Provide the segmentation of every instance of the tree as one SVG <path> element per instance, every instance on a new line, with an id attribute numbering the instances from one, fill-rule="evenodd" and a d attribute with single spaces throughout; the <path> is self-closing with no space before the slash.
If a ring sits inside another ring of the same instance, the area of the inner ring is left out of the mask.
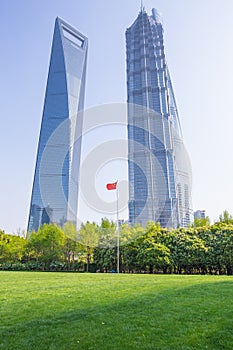
<path id="1" fill-rule="evenodd" d="M 120 231 L 120 250 L 121 270 L 130 272 L 134 272 L 137 268 L 138 267 L 136 263 L 137 262 L 138 246 L 138 240 L 145 235 L 145 229 L 143 228 L 139 225 L 138 224 L 132 227 L 129 226 L 125 224 L 123 224 Z"/>
<path id="2" fill-rule="evenodd" d="M 55 261 L 63 261 L 63 253 L 64 249 L 65 237 L 64 233 L 60 227 L 54 224 L 43 224 L 39 229 L 37 233 L 35 232 L 32 233 L 29 239 L 28 245 L 29 251 L 31 248 L 31 254 L 35 256 L 36 260 L 42 262 L 44 268 L 49 269 L 50 264 Z"/>
<path id="3" fill-rule="evenodd" d="M 95 247 L 98 245 L 98 228 L 96 224 L 94 223 L 87 222 L 86 224 L 82 224 L 80 229 L 78 233 L 78 240 L 82 247 L 82 250 L 85 257 L 86 263 L 86 272 L 89 272 L 89 266 L 90 264 L 93 260 L 93 255 Z"/>
<path id="4" fill-rule="evenodd" d="M 139 246 L 137 257 L 137 261 L 140 267 L 140 269 L 145 270 L 149 270 L 150 274 L 154 272 L 154 270 L 158 270 L 162 269 L 165 272 L 170 264 L 170 252 L 169 248 L 162 244 L 155 241 L 155 240 L 151 231 L 144 236 L 142 241 Z"/>
<path id="5" fill-rule="evenodd" d="M 226 210 L 224 210 L 222 214 L 219 215 L 219 221 L 227 224 L 232 224 L 233 222 L 233 216 Z"/>
<path id="6" fill-rule="evenodd" d="M 24 253 L 24 250 L 26 242 L 22 237 L 20 237 L 13 235 L 7 234 L 3 231 L 0 231 L 0 261 L 2 262 L 15 263 L 20 261 L 21 260 Z"/>
<path id="7" fill-rule="evenodd" d="M 72 269 L 73 267 L 74 269 L 75 255 L 77 253 L 79 245 L 78 245 L 77 241 L 78 237 L 77 238 L 78 233 L 75 225 L 71 222 L 66 222 L 64 226 L 63 225 L 63 230 L 65 235 L 64 252 L 68 265 L 68 269 L 70 269 L 71 267 L 71 261 L 72 263 Z"/>
<path id="8" fill-rule="evenodd" d="M 233 273 L 233 227 L 229 228 L 228 226 L 228 228 L 224 233 L 224 238 L 222 242 L 223 247 L 224 251 L 221 261 L 223 265 L 225 268 L 226 272 L 228 275 L 232 275 Z"/>
<path id="9" fill-rule="evenodd" d="M 181 229 L 171 232 L 171 238 L 169 246 L 171 253 L 171 257 L 173 264 L 174 271 L 180 273 L 184 272 L 187 273 L 195 272 L 202 268 L 205 260 L 205 255 L 207 250 L 205 246 L 205 242 L 199 237 L 197 237 L 196 233 L 193 229 L 189 228 L 190 229 Z"/>
<path id="10" fill-rule="evenodd" d="M 4 231 L 0 231 L 0 262 L 7 262 L 9 259 L 9 239 L 5 233 Z"/>
<path id="11" fill-rule="evenodd" d="M 200 227 L 210 226 L 210 219 L 208 216 L 204 218 L 195 218 L 193 223 L 192 226 L 193 227 L 195 228 Z"/>
<path id="12" fill-rule="evenodd" d="M 98 228 L 98 243 L 95 248 L 93 254 L 93 260 L 97 266 L 98 270 L 107 272 L 108 271 L 116 269 L 117 263 L 116 257 L 117 255 L 116 248 L 117 244 L 116 227 L 115 223 L 105 218 L 101 220 L 101 224 Z"/>

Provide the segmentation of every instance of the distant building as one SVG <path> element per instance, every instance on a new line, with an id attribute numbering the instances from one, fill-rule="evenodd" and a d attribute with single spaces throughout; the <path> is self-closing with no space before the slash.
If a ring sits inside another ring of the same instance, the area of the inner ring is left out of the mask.
<path id="1" fill-rule="evenodd" d="M 206 211 L 204 210 L 198 210 L 194 212 L 194 219 L 205 219 L 206 217 Z"/>
<path id="2" fill-rule="evenodd" d="M 143 7 L 137 18 L 126 32 L 127 72 L 128 130 L 129 192 L 129 222 L 133 224 L 138 223 L 145 226 L 148 221 L 159 222 L 162 227 L 186 227 L 191 223 L 192 217 L 191 190 L 191 177 L 187 154 L 184 148 L 178 112 L 171 80 L 165 54 L 162 19 L 157 10 L 152 9 L 152 15 L 148 15 Z"/>
<path id="3" fill-rule="evenodd" d="M 87 53 L 88 42 L 86 37 L 74 28 L 59 18 L 57 18 L 55 25 L 48 77 L 38 149 L 32 193 L 28 225 L 28 231 L 37 231 L 40 226 L 45 223 L 55 222 L 62 225 L 67 221 L 72 221 L 75 225 L 77 214 L 78 192 L 83 116 Z"/>
<path id="4" fill-rule="evenodd" d="M 120 227 L 125 224 L 128 225 L 129 225 L 129 221 L 124 219 L 119 219 L 118 222 L 119 227 Z"/>

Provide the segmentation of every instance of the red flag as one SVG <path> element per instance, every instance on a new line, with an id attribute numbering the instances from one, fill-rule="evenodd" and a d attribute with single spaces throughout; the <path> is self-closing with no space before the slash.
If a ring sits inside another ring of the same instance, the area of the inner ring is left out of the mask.
<path id="1" fill-rule="evenodd" d="M 113 183 L 110 183 L 106 185 L 107 190 L 115 190 L 117 187 L 117 182 Z"/>

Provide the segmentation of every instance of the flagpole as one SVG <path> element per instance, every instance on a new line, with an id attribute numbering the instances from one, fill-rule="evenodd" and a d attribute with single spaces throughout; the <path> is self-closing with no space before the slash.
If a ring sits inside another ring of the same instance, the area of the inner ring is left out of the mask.
<path id="1" fill-rule="evenodd" d="M 117 273 L 120 273 L 120 241 L 119 224 L 119 206 L 118 202 L 119 198 L 118 193 L 118 182 L 117 185 L 117 189 L 116 193 L 117 197 Z"/>

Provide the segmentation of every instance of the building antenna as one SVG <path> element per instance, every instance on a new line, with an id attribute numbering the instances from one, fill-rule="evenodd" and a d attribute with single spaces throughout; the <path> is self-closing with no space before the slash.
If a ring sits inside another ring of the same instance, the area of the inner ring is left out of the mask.
<path id="1" fill-rule="evenodd" d="M 144 9 L 144 7 L 143 0 L 141 0 L 141 13 Z"/>

